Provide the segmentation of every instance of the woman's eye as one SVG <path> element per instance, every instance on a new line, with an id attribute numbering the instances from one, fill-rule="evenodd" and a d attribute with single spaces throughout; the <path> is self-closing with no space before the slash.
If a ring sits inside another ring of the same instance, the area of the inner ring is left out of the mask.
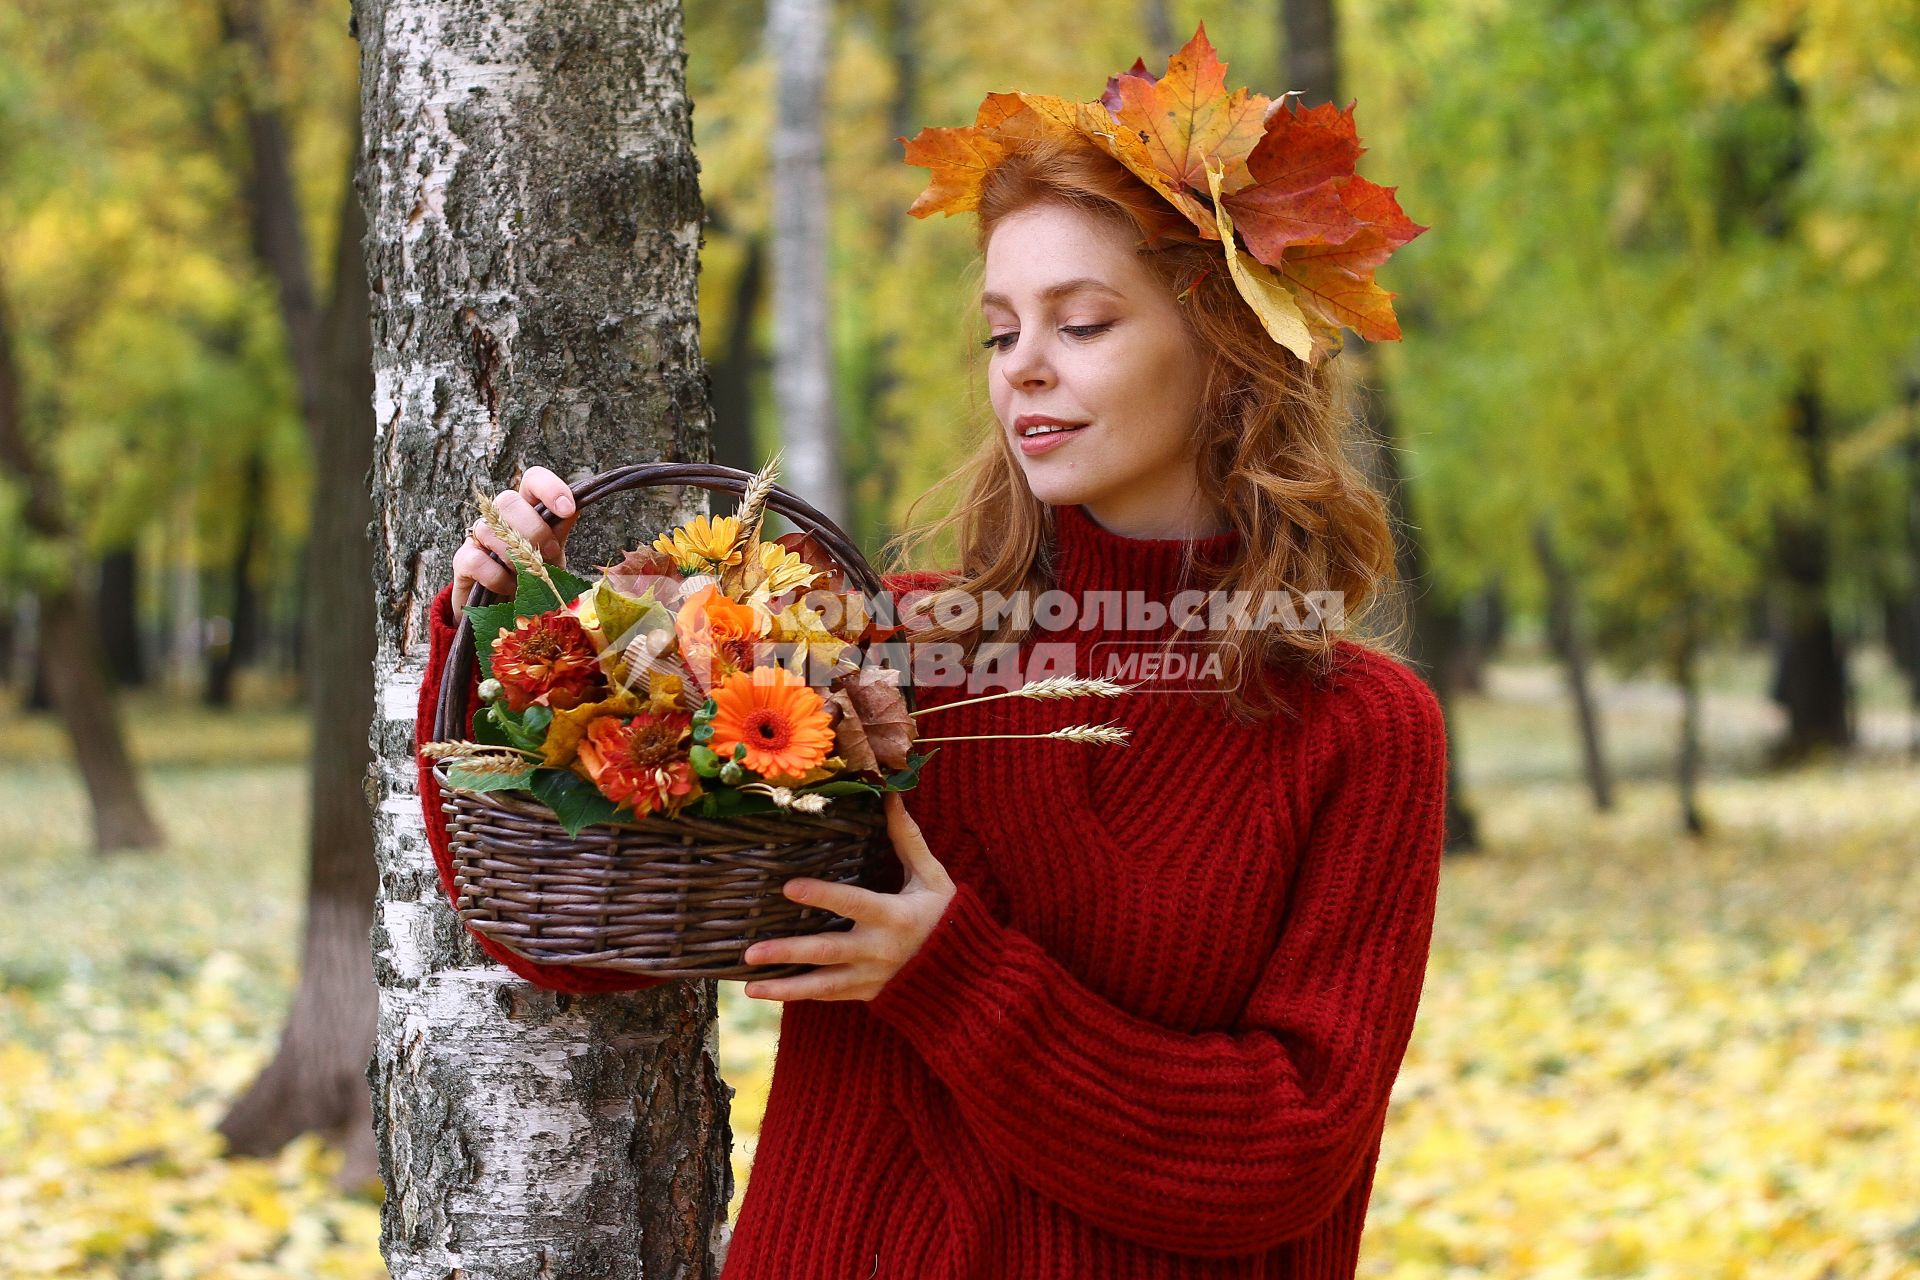
<path id="1" fill-rule="evenodd" d="M 1112 321 L 1096 324 L 1064 326 L 1060 330 L 1083 340 L 1090 338 L 1112 327 Z M 1017 341 L 1018 335 L 1017 331 L 1008 333 L 993 335 L 984 340 L 981 346 L 1005 351 Z"/>

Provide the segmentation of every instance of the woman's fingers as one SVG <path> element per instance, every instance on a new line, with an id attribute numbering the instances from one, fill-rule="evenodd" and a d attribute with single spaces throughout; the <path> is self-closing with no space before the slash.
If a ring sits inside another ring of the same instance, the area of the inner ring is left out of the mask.
<path id="1" fill-rule="evenodd" d="M 577 505 L 569 487 L 558 475 L 544 467 L 532 466 L 522 475 L 518 488 L 520 495 L 530 503 L 537 501 L 562 519 L 550 526 L 552 536 L 562 549 L 578 516 Z M 564 551 L 547 557 L 557 563 L 563 563 Z"/>
<path id="2" fill-rule="evenodd" d="M 504 545 L 483 523 L 477 521 L 465 541 L 453 556 L 454 587 L 451 597 L 451 605 L 456 611 L 467 602 L 476 583 L 500 598 L 511 598 L 515 591 L 515 577 Z M 499 559 L 489 555 L 486 550 L 490 548 Z"/>
<path id="3" fill-rule="evenodd" d="M 533 544 L 544 560 L 550 563 L 560 563 L 564 554 L 560 538 L 553 527 L 531 506 L 530 502 L 517 491 L 509 490 L 500 492 L 494 503 L 502 519 L 516 532 Z"/>
<path id="4" fill-rule="evenodd" d="M 568 484 L 549 468 L 534 465 L 523 473 L 515 489 L 502 490 L 494 499 L 495 508 L 508 526 L 528 540 L 548 563 L 564 564 L 564 543 L 578 517 L 577 503 Z M 451 603 L 456 610 L 465 604 L 475 585 L 483 586 L 499 598 L 509 598 L 516 592 L 516 575 L 507 546 L 482 520 L 476 520 L 453 560 L 454 577 Z M 536 501 L 562 519 L 552 524 L 531 505 Z"/>
<path id="5" fill-rule="evenodd" d="M 953 883 L 945 868 L 932 853 L 917 824 L 908 812 L 901 792 L 889 791 L 883 795 L 883 806 L 887 820 L 889 834 L 897 855 L 912 877 L 923 884 L 943 892 L 951 891 Z"/>
<path id="6" fill-rule="evenodd" d="M 518 486 L 519 493 L 530 501 L 537 500 L 564 520 L 576 516 L 575 502 L 570 487 L 558 475 L 547 468 L 537 465 L 529 468 L 523 473 Z"/>
<path id="7" fill-rule="evenodd" d="M 795 878 L 782 885 L 784 895 L 791 900 L 815 907 L 819 907 L 857 922 L 885 922 L 891 919 L 894 906 L 894 895 L 878 893 L 849 884 L 812 878 Z"/>
<path id="8" fill-rule="evenodd" d="M 870 999 L 877 986 L 871 978 L 863 978 L 860 971 L 845 965 L 841 965 L 783 978 L 753 980 L 742 989 L 751 998 L 785 1001 L 810 999 L 829 1000 Z"/>
<path id="9" fill-rule="evenodd" d="M 852 944 L 855 940 L 849 931 L 838 930 L 823 934 L 767 939 L 752 944 L 742 953 L 742 960 L 749 964 L 777 964 L 798 963 L 819 965 L 847 963 L 863 958 Z"/>

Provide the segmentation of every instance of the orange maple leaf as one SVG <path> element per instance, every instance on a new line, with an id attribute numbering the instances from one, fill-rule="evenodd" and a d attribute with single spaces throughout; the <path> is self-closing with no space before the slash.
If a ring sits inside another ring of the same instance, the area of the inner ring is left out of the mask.
<path id="1" fill-rule="evenodd" d="M 1203 21 L 1187 44 L 1169 58 L 1166 75 L 1152 78 L 1137 59 L 1135 69 L 1112 79 L 1100 102 L 1140 144 L 1140 150 L 1115 155 L 1147 181 L 1155 177 L 1134 166 L 1131 157 L 1143 154 L 1154 170 L 1177 187 L 1206 192 L 1205 164 L 1211 160 L 1223 173 L 1223 188 L 1231 193 L 1250 181 L 1246 160 L 1262 137 L 1269 98 L 1244 88 L 1229 94 L 1225 87 L 1225 66 L 1206 37 Z M 1194 219 L 1203 230 L 1212 215 Z"/>

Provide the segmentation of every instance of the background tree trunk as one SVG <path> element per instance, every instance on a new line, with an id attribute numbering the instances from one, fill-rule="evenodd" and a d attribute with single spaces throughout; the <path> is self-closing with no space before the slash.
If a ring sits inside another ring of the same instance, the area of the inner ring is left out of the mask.
<path id="1" fill-rule="evenodd" d="M 1700 837 L 1707 833 L 1708 823 L 1699 801 L 1699 784 L 1703 763 L 1701 690 L 1699 686 L 1698 661 L 1701 645 L 1695 622 L 1695 612 L 1690 601 L 1684 609 L 1673 659 L 1673 676 L 1683 698 L 1676 761 L 1676 783 L 1683 831 L 1689 836 Z"/>
<path id="2" fill-rule="evenodd" d="M 306 908 L 300 981 L 275 1055 L 222 1121 L 219 1130 L 234 1153 L 265 1155 L 305 1131 L 325 1132 L 346 1148 L 338 1181 L 354 1187 L 378 1175 L 365 1073 L 374 1043 L 377 1002 L 369 943 L 377 878 L 367 787 L 371 765 L 369 733 L 374 696 L 374 612 L 371 594 L 373 509 L 366 482 L 373 446 L 372 361 L 364 240 L 367 221 L 353 177 L 358 152 L 346 176 L 330 306 L 318 335 L 321 359 L 313 367 L 329 373 L 314 390 L 314 469 L 304 611 L 308 703 L 313 724 Z"/>
<path id="3" fill-rule="evenodd" d="M 137 544 L 128 544 L 103 553 L 98 559 L 97 596 L 100 617 L 101 641 L 110 677 L 122 689 L 146 684 L 146 665 L 140 631 L 139 604 L 139 558 Z"/>
<path id="4" fill-rule="evenodd" d="M 713 418 L 712 453 L 718 463 L 753 472 L 761 465 L 754 437 L 755 382 L 764 362 L 755 341 L 755 322 L 764 287 L 766 254 L 764 237 L 756 234 L 745 237 L 745 259 L 736 281 L 719 357 L 709 365 Z"/>
<path id="5" fill-rule="evenodd" d="M 783 443 L 783 482 L 843 527 L 849 521 L 834 396 L 833 315 L 825 151 L 825 83 L 829 65 L 833 19 L 831 0 L 768 0 L 766 36 L 776 70 L 775 124 L 771 141 L 773 233 L 774 399 Z"/>
<path id="6" fill-rule="evenodd" d="M 240 667 L 251 662 L 256 651 L 261 599 L 253 581 L 252 565 L 265 532 L 265 496 L 266 472 L 263 445 L 257 445 L 249 454 L 238 490 L 241 519 L 228 567 L 229 589 L 229 617 L 225 643 L 212 645 L 208 652 L 204 705 L 224 709 L 232 705 L 234 677 Z"/>
<path id="7" fill-rule="evenodd" d="M 37 666 L 48 701 L 63 719 L 90 802 L 96 851 L 103 853 L 158 848 L 165 839 L 147 804 L 142 782 L 128 751 L 118 709 L 106 676 L 94 602 L 70 564 L 64 579 L 41 587 L 36 635 Z M 24 492 L 24 521 L 34 536 L 65 544 L 69 536 L 54 473 L 40 464 L 29 437 L 19 379 L 4 275 L 0 275 L 0 463 Z"/>
<path id="8" fill-rule="evenodd" d="M 1920 378 L 1909 380 L 1906 391 L 1906 408 L 1909 432 L 1903 447 L 1907 481 L 1905 517 L 1905 580 L 1887 603 L 1887 629 L 1890 650 L 1908 682 L 1910 715 L 1909 755 L 1911 759 L 1920 760 Z"/>
<path id="9" fill-rule="evenodd" d="M 1300 106 L 1310 106 L 1325 102 L 1336 103 L 1340 76 L 1337 0 L 1281 0 L 1280 31 L 1283 56 L 1281 62 L 1286 74 L 1283 90 L 1301 90 Z"/>
<path id="10" fill-rule="evenodd" d="M 1535 550 L 1547 588 L 1546 627 L 1551 647 L 1562 663 L 1576 716 L 1585 775 L 1597 810 L 1604 812 L 1612 809 L 1612 776 L 1604 748 L 1598 708 L 1592 693 L 1588 651 L 1578 623 L 1577 587 L 1555 545 L 1550 522 L 1543 516 L 1534 523 Z"/>
<path id="11" fill-rule="evenodd" d="M 678 981 L 629 995 L 569 998 L 533 988 L 484 956 L 458 921 L 437 880 L 414 787 L 413 720 L 429 633 L 425 613 L 474 514 L 466 499 L 475 481 L 495 491 L 536 461 L 569 475 L 647 459 L 706 460 L 710 427 L 699 345 L 696 288 L 701 219 L 679 4 L 669 0 L 616 0 L 590 7 L 484 0 L 358 0 L 374 358 L 377 657 L 375 826 L 380 877 L 373 942 L 380 1015 L 370 1079 L 384 1182 L 383 1254 L 398 1280 L 468 1276 L 691 1280 L 716 1274 L 730 1185 L 727 1088 L 718 1072 L 714 981 Z M 674 506 L 664 490 L 594 505 L 569 540 L 573 563 L 603 563 L 669 522 L 708 508 L 702 492 Z"/>
<path id="12" fill-rule="evenodd" d="M 1777 515 L 1775 527 L 1779 618 L 1773 698 L 1787 711 L 1786 737 L 1773 748 L 1773 758 L 1779 762 L 1796 762 L 1821 749 L 1845 750 L 1853 745 L 1854 731 L 1846 657 L 1833 621 L 1829 462 L 1823 404 L 1810 376 L 1793 398 L 1793 431 L 1810 482 L 1806 509 Z"/>
<path id="13" fill-rule="evenodd" d="M 1151 69 L 1164 64 L 1164 60 L 1181 45 L 1174 34 L 1169 0 L 1141 0 L 1140 7 L 1141 22 L 1145 35 L 1147 53 L 1145 58 Z M 912 136 L 910 131 L 904 136 Z"/>
<path id="14" fill-rule="evenodd" d="M 889 407 L 898 379 L 898 334 L 884 329 L 868 336 L 873 348 L 862 362 L 856 413 L 859 431 L 841 431 L 842 472 L 852 478 L 847 501 L 853 523 L 844 526 L 862 544 L 879 545 L 894 531 L 886 503 L 900 488 L 900 451 L 882 447 L 882 442 L 906 438 L 911 430 Z M 889 137 L 912 137 L 919 127 L 923 35 L 922 0 L 887 0 L 887 55 L 894 68 L 893 90 L 888 102 Z M 878 256 L 893 257 L 907 218 L 905 203 L 894 203 L 882 213 L 875 228 Z"/>

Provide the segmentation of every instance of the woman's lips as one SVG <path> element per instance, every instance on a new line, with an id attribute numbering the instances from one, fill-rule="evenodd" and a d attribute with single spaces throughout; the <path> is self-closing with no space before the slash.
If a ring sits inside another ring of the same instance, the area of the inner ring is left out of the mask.
<path id="1" fill-rule="evenodd" d="M 1062 445 L 1086 429 L 1083 425 L 1065 430 L 1050 430 L 1037 435 L 1022 435 L 1018 441 L 1021 452 L 1026 456 L 1034 456 L 1045 453 Z"/>

